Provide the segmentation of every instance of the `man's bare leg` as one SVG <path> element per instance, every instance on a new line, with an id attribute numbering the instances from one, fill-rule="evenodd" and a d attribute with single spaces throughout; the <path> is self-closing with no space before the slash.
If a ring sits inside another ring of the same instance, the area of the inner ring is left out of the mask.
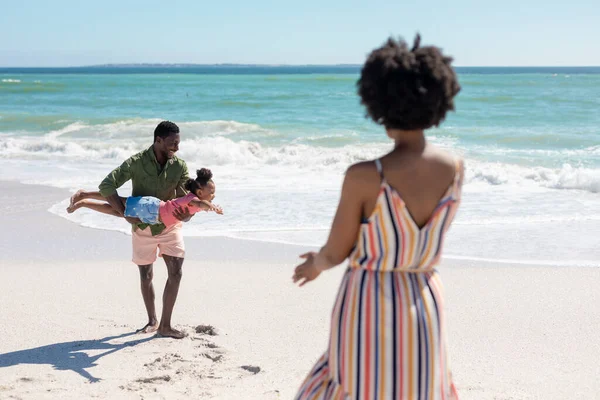
<path id="1" fill-rule="evenodd" d="M 163 295 L 163 306 L 161 320 L 158 329 L 158 333 L 163 336 L 179 339 L 184 338 L 185 334 L 183 332 L 176 330 L 171 327 L 171 318 L 173 310 L 177 297 L 182 275 L 182 267 L 184 259 L 182 258 L 165 255 L 163 255 L 164 260 L 168 270 L 168 276 Z"/>
<path id="2" fill-rule="evenodd" d="M 155 332 L 158 328 L 158 322 L 155 307 L 155 294 L 152 282 L 153 276 L 153 263 L 148 265 L 139 265 L 141 289 L 142 295 L 148 316 L 148 323 L 142 328 L 137 331 L 139 333 L 148 333 Z"/>
<path id="3" fill-rule="evenodd" d="M 82 207 L 91 209 L 95 211 L 119 217 L 121 216 L 117 211 L 113 209 L 109 203 L 100 203 L 90 200 L 85 199 L 77 202 L 71 205 L 66 209 L 68 213 L 72 213 L 78 209 Z"/>

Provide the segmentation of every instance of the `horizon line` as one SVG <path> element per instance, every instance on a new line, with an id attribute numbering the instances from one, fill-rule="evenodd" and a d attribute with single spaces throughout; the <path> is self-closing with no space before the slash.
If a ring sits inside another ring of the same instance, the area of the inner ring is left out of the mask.
<path id="1" fill-rule="evenodd" d="M 251 67 L 274 68 L 320 67 L 357 68 L 361 68 L 363 64 L 340 63 L 338 64 L 275 64 L 233 63 L 208 63 L 204 64 L 200 63 L 110 63 L 106 64 L 78 65 L 52 66 L 4 66 L 0 65 L 0 69 L 37 69 L 60 68 L 71 69 L 82 68 L 121 68 L 144 67 L 177 67 L 182 68 L 205 67 Z M 456 65 L 455 68 L 600 68 L 600 65 Z"/>

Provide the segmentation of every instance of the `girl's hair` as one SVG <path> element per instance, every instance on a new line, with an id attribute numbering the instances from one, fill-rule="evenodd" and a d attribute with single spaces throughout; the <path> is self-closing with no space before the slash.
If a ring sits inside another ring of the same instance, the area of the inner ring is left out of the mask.
<path id="1" fill-rule="evenodd" d="M 420 47 L 420 38 L 418 34 L 411 49 L 404 40 L 397 41 L 391 38 L 381 47 L 372 51 L 362 69 L 357 85 L 362 104 L 366 107 L 368 117 L 389 129 L 399 129 L 403 130 L 426 129 L 440 124 L 444 119 L 448 111 L 454 110 L 454 97 L 460 90 L 456 74 L 451 65 L 452 58 L 444 55 L 439 48 L 431 46 Z"/>
<path id="2" fill-rule="evenodd" d="M 210 169 L 202 168 L 196 171 L 197 175 L 196 179 L 188 179 L 184 185 L 185 189 L 193 193 L 195 193 L 197 189 L 204 188 L 208 183 L 208 182 L 212 180 L 213 175 Z"/>

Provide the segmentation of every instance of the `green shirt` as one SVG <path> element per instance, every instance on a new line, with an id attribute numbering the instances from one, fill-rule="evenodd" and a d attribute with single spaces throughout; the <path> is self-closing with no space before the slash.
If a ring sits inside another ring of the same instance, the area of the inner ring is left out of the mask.
<path id="1" fill-rule="evenodd" d="M 158 163 L 152 145 L 148 149 L 132 156 L 111 172 L 99 185 L 99 189 L 102 196 L 107 197 L 116 193 L 118 188 L 131 179 L 132 183 L 132 196 L 152 196 L 164 201 L 183 196 L 188 193 L 183 187 L 189 177 L 187 165 L 184 160 L 174 157 L 168 160 L 163 167 Z M 149 225 L 153 236 L 165 230 L 165 224 L 160 223 L 152 225 L 138 224 L 134 228 L 144 229 Z"/>

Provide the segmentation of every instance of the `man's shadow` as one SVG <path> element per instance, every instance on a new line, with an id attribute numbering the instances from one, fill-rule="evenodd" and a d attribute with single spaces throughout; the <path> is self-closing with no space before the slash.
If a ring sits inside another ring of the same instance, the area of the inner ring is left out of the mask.
<path id="1" fill-rule="evenodd" d="M 59 343 L 23 350 L 2 354 L 0 354 L 0 368 L 8 367 L 23 364 L 48 364 L 53 365 L 56 370 L 71 370 L 79 374 L 91 382 L 97 382 L 102 380 L 91 375 L 86 369 L 90 368 L 95 366 L 98 359 L 112 353 L 114 353 L 124 348 L 134 346 L 152 340 L 154 336 L 139 339 L 116 344 L 108 343 L 112 340 L 128 337 L 135 334 L 134 332 L 115 336 L 111 336 L 96 340 L 85 340 Z M 101 351 L 105 351 L 93 356 L 89 356 L 85 351 Z"/>

